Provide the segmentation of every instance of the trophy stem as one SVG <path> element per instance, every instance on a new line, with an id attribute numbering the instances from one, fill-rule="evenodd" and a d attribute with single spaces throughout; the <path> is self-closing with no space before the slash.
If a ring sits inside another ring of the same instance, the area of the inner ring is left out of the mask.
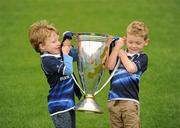
<path id="1" fill-rule="evenodd" d="M 75 106 L 75 110 L 82 112 L 96 113 L 100 114 L 103 113 L 100 108 L 98 104 L 97 104 L 93 95 L 91 94 L 86 94 L 84 99 L 79 102 L 81 103 L 79 103 Z"/>

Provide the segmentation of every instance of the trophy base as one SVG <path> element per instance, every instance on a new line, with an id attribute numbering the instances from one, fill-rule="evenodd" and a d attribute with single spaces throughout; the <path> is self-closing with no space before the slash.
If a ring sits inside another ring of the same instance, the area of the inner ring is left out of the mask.
<path id="1" fill-rule="evenodd" d="M 91 94 L 87 94 L 83 100 L 75 106 L 75 110 L 77 111 L 84 112 L 92 113 L 96 113 L 100 114 L 103 113 L 100 108 L 99 106 L 94 99 L 94 96 Z"/>

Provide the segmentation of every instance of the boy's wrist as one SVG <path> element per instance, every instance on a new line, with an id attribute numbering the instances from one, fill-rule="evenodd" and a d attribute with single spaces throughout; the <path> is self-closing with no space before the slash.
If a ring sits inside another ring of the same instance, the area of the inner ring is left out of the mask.
<path id="1" fill-rule="evenodd" d="M 115 48 L 114 46 L 114 50 L 118 52 L 120 49 L 120 48 L 116 46 Z"/>
<path id="2" fill-rule="evenodd" d="M 120 42 L 116 42 L 116 44 L 114 48 L 119 51 L 123 46 L 124 45 Z"/>
<path id="3" fill-rule="evenodd" d="M 68 53 L 67 52 L 63 52 L 63 55 L 68 55 Z"/>
<path id="4" fill-rule="evenodd" d="M 126 55 L 125 51 L 122 49 L 120 49 L 119 52 L 119 57 L 124 56 L 122 55 Z"/>

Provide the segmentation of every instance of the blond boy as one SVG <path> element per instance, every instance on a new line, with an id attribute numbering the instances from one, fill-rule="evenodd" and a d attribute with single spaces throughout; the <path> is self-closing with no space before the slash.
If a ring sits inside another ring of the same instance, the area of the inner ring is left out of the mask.
<path id="1" fill-rule="evenodd" d="M 70 39 L 72 39 L 73 33 L 69 32 L 64 34 L 64 41 L 62 46 L 59 40 L 59 33 L 55 27 L 47 22 L 48 21 L 42 20 L 44 21 L 39 21 L 31 25 L 29 29 L 29 39 L 31 44 L 35 50 L 36 52 L 40 54 L 41 64 L 42 69 L 46 77 L 50 87 L 48 97 L 47 96 L 48 102 L 48 108 L 49 112 L 54 124 L 55 128 L 75 128 L 75 113 L 73 109 L 75 104 L 74 99 L 74 89 L 75 85 L 74 81 L 71 76 L 71 75 L 73 71 L 73 64 L 72 66 L 73 59 L 77 57 L 77 50 L 72 48 L 71 46 Z M 76 94 L 79 96 L 82 94 Z"/>
<path id="2" fill-rule="evenodd" d="M 111 81 L 108 99 L 108 110 L 109 108 L 111 127 L 114 128 L 140 128 L 139 106 L 139 84 L 140 78 L 145 71 L 146 71 L 148 64 L 148 56 L 143 51 L 144 47 L 148 45 L 149 41 L 148 36 L 148 29 L 143 22 L 139 21 L 134 21 L 128 25 L 126 33 L 126 37 L 121 38 L 117 41 L 115 42 L 115 46 L 108 60 L 108 62 L 107 67 L 111 70 L 113 70 L 115 66 L 116 62 L 118 58 L 121 60 L 121 64 L 120 64 Z M 126 50 L 121 49 L 124 45 L 126 46 Z"/>

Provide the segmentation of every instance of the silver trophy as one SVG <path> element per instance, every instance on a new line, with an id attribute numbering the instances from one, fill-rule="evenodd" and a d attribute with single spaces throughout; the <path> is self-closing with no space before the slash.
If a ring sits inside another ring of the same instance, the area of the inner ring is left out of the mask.
<path id="1" fill-rule="evenodd" d="M 95 96 L 105 87 L 112 77 L 118 67 L 119 61 L 118 62 L 114 70 L 111 74 L 110 76 L 102 86 L 99 85 L 102 77 L 103 77 L 103 73 L 105 69 L 105 64 L 106 60 L 109 55 L 109 51 L 108 40 L 108 35 L 99 34 L 93 33 L 76 33 L 75 35 L 78 51 L 78 59 L 77 63 L 78 73 L 79 77 L 75 77 L 80 79 L 76 80 L 74 76 L 72 75 L 73 78 L 76 83 L 84 95 L 84 99 L 83 99 L 75 106 L 75 110 L 87 112 L 102 113 L 102 112 L 99 106 L 96 102 L 95 100 Z M 81 86 L 79 84 L 80 82 Z"/>

